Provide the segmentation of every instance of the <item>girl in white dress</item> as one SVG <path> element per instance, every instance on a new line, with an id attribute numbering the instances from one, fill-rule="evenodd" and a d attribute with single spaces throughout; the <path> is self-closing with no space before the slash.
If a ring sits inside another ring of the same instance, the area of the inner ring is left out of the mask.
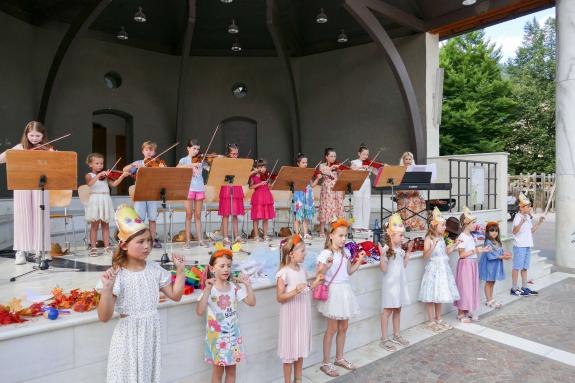
<path id="1" fill-rule="evenodd" d="M 428 260 L 422 280 L 418 300 L 425 302 L 429 319 L 428 328 L 435 332 L 441 331 L 445 329 L 452 329 L 452 326 L 442 320 L 442 303 L 452 303 L 460 298 L 459 294 L 449 262 L 449 254 L 455 250 L 460 242 L 459 240 L 448 246 L 446 246 L 444 235 L 446 228 L 446 220 L 441 215 L 438 208 L 436 206 L 433 212 L 433 218 L 430 223 L 428 232 L 424 242 L 423 258 Z"/>
<path id="2" fill-rule="evenodd" d="M 185 279 L 183 260 L 175 255 L 173 259 L 176 269 L 176 279 L 172 286 L 170 273 L 157 264 L 146 260 L 152 248 L 152 241 L 150 231 L 132 207 L 122 204 L 116 212 L 115 217 L 119 232 L 120 244 L 113 257 L 112 267 L 104 273 L 98 286 L 101 291 L 101 298 L 98 307 L 98 318 L 105 323 L 112 318 L 114 310 L 119 313 L 119 320 L 112 335 L 108 357 L 107 376 L 107 383 L 160 382 L 161 358 L 160 320 L 157 308 L 160 289 L 168 299 L 180 301 L 183 292 Z"/>
<path id="3" fill-rule="evenodd" d="M 396 345 L 404 346 L 408 346 L 409 342 L 400 335 L 400 321 L 401 307 L 410 303 L 407 287 L 407 282 L 406 269 L 413 247 L 413 243 L 409 241 L 407 253 L 401 248 L 401 244 L 404 237 L 405 228 L 399 214 L 395 213 L 390 218 L 387 227 L 386 244 L 382 248 L 381 244 L 378 244 L 381 257 L 380 268 L 383 273 L 382 284 L 382 303 L 381 326 L 382 336 L 380 346 L 391 352 L 396 351 Z M 388 321 L 391 316 L 393 320 L 393 339 L 388 339 Z"/>
<path id="4" fill-rule="evenodd" d="M 98 227 L 101 226 L 102 230 L 102 239 L 104 243 L 106 255 L 111 253 L 109 245 L 109 226 L 114 214 L 114 209 L 112 200 L 110 196 L 110 190 L 109 186 L 117 186 L 129 173 L 125 172 L 117 179 L 113 181 L 107 177 L 111 172 L 104 169 L 104 156 L 99 153 L 92 153 L 87 156 L 86 164 L 93 170 L 85 175 L 86 185 L 90 186 L 90 195 L 89 200 L 85 209 L 85 215 L 86 221 L 90 223 L 90 256 L 98 256 L 96 244 L 97 240 Z"/>
<path id="5" fill-rule="evenodd" d="M 369 229 L 371 194 L 371 182 L 369 176 L 364 181 L 364 182 L 359 190 L 353 192 L 354 199 L 353 206 L 353 219 L 354 217 L 353 228 L 356 231 L 366 231 Z M 361 170 L 365 171 L 369 170 L 369 166 L 364 166 L 363 162 L 367 160 L 369 156 L 369 150 L 365 144 L 360 144 L 358 151 L 358 159 L 351 161 L 351 170 Z"/>

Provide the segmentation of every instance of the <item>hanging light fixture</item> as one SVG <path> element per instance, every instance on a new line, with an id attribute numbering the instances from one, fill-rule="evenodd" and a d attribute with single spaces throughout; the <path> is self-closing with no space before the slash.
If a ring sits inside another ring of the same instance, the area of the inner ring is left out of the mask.
<path id="1" fill-rule="evenodd" d="M 231 50 L 234 52 L 240 52 L 242 49 L 241 45 L 239 43 L 237 38 L 233 44 L 232 43 Z"/>
<path id="2" fill-rule="evenodd" d="M 320 24 L 326 23 L 328 20 L 327 16 L 323 8 L 320 8 L 320 10 L 317 16 L 316 17 L 316 22 Z"/>
<path id="3" fill-rule="evenodd" d="M 125 26 L 122 26 L 116 37 L 117 37 L 117 39 L 125 41 L 126 40 L 128 40 L 128 35 L 124 27 Z"/>
<path id="4" fill-rule="evenodd" d="M 141 6 L 139 6 L 137 11 L 134 15 L 134 20 L 137 22 L 143 23 L 147 21 L 146 16 L 143 12 L 143 10 Z"/>
<path id="5" fill-rule="evenodd" d="M 219 0 L 223 3 L 228 4 L 233 2 L 233 0 Z"/>
<path id="6" fill-rule="evenodd" d="M 227 31 L 231 34 L 235 34 L 239 33 L 239 28 L 237 24 L 236 23 L 235 19 L 232 19 L 231 23 L 228 27 Z"/>
<path id="7" fill-rule="evenodd" d="M 343 28 L 338 36 L 337 41 L 339 43 L 347 43 L 348 41 L 348 37 L 345 32 Z"/>
<path id="8" fill-rule="evenodd" d="M 472 5 L 476 3 L 476 0 L 463 0 L 462 3 L 463 5 L 467 6 Z"/>

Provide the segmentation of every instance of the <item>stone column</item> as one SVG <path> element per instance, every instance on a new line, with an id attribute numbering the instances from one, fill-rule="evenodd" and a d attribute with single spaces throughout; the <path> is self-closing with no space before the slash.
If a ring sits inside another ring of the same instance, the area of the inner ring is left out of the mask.
<path id="1" fill-rule="evenodd" d="M 575 268 L 575 0 L 557 0 L 556 5 L 557 31 L 557 64 L 556 87 L 556 192 L 556 259 L 559 266 Z"/>

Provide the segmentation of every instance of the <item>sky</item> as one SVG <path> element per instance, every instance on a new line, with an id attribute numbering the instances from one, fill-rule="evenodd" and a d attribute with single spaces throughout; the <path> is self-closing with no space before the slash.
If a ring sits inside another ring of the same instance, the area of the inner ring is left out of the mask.
<path id="1" fill-rule="evenodd" d="M 501 47 L 502 57 L 502 62 L 506 62 L 507 59 L 515 56 L 515 52 L 521 43 L 523 34 L 523 29 L 526 22 L 531 20 L 535 17 L 540 24 L 544 23 L 549 17 L 555 17 L 555 7 L 534 13 L 486 28 L 485 29 L 486 37 Z"/>

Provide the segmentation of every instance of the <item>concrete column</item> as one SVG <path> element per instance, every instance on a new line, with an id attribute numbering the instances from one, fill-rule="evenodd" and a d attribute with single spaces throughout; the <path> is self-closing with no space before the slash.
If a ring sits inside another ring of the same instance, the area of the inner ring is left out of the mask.
<path id="1" fill-rule="evenodd" d="M 425 39 L 426 59 L 426 115 L 425 119 L 426 125 L 426 136 L 427 154 L 428 158 L 439 156 L 439 130 L 441 115 L 441 109 L 443 93 L 442 91 L 443 77 L 443 72 L 439 70 L 439 39 L 437 34 L 426 33 Z"/>
<path id="2" fill-rule="evenodd" d="M 564 267 L 575 268 L 575 0 L 557 0 L 556 5 L 557 31 L 557 65 L 556 88 L 556 173 L 557 177 L 556 200 L 556 253 L 557 264 Z"/>

